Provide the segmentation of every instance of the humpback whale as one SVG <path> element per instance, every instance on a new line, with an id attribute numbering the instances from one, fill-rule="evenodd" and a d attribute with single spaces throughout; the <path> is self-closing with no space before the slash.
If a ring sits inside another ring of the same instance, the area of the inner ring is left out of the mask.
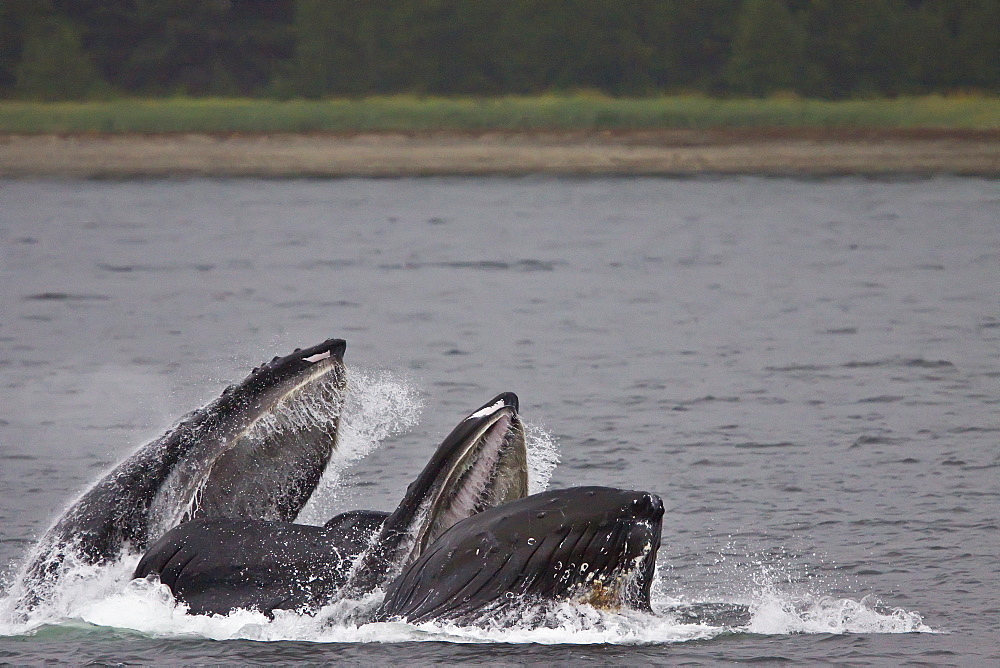
<path id="1" fill-rule="evenodd" d="M 342 339 L 332 339 L 283 357 L 277 357 L 253 370 L 242 382 L 227 387 L 219 398 L 187 415 L 158 439 L 146 444 L 112 470 L 71 505 L 39 541 L 20 577 L 27 593 L 19 607 L 32 607 L 61 575 L 61 565 L 69 558 L 94 565 L 118 558 L 123 550 L 141 552 L 164 532 L 182 522 L 196 518 L 241 518 L 251 520 L 294 520 L 321 478 L 336 442 L 345 385 L 343 358 L 346 345 Z"/>
<path id="2" fill-rule="evenodd" d="M 135 570 L 133 578 L 157 577 L 194 614 L 227 613 L 236 608 L 253 608 L 270 615 L 276 609 L 311 611 L 342 596 L 358 597 L 382 587 L 418 558 L 443 532 L 458 521 L 527 495 L 527 465 L 524 435 L 516 395 L 508 392 L 497 396 L 461 421 L 438 447 L 393 512 L 353 511 L 334 517 L 322 527 L 300 525 L 289 522 L 215 518 L 190 520 L 167 532 L 146 551 Z"/>
<path id="3" fill-rule="evenodd" d="M 586 603 L 602 608 L 650 610 L 650 591 L 660 540 L 663 502 L 653 494 L 602 487 L 579 487 L 540 493 L 487 510 L 454 524 L 389 584 L 378 617 L 418 623 L 432 619 L 469 623 L 488 617 L 494 620 L 513 617 L 524 623 L 523 613 L 531 607 L 564 600 Z"/>

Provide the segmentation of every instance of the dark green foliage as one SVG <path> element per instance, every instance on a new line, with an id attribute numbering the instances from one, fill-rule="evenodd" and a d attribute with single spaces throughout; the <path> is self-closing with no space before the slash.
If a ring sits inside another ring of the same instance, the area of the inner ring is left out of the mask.
<path id="1" fill-rule="evenodd" d="M 54 100 L 90 97 L 100 94 L 106 87 L 89 58 L 82 50 L 79 37 L 73 25 L 65 18 L 55 15 L 34 17 L 26 22 L 20 59 L 14 70 L 16 93 L 22 97 L 43 100 Z"/>
<path id="2" fill-rule="evenodd" d="M 683 92 L 761 96 L 781 92 L 828 99 L 951 91 L 1000 92 L 1000 2 L 993 0 L 113 0 L 0 0 L 0 97 L 75 99 L 109 95 L 275 96 L 312 98 L 396 93 L 487 96 L 594 90 L 617 96 L 641 96 Z"/>
<path id="3" fill-rule="evenodd" d="M 801 89 L 807 95 L 835 98 L 857 95 L 895 94 L 912 83 L 904 66 L 908 57 L 906 51 L 919 45 L 908 39 L 906 22 L 907 6 L 903 0 L 809 0 L 802 13 L 806 31 L 807 71 Z"/>
<path id="4" fill-rule="evenodd" d="M 14 89 L 17 79 L 16 70 L 21 59 L 24 48 L 24 38 L 28 23 L 37 16 L 44 16 L 45 12 L 39 12 L 41 2 L 37 3 L 30 0 L 5 0 L 0 2 L 0 92 L 10 93 Z"/>
<path id="5" fill-rule="evenodd" d="M 291 56 L 293 40 L 291 20 L 293 3 L 289 0 L 50 0 L 58 13 L 74 21 L 81 34 L 85 49 L 104 78 L 117 89 L 125 93 L 154 96 L 179 94 L 206 95 L 261 94 L 267 89 L 279 63 Z"/>
<path id="6" fill-rule="evenodd" d="M 781 0 L 746 0 L 738 17 L 737 28 L 732 44 L 732 53 L 726 68 L 726 80 L 735 92 L 759 96 L 782 90 L 788 91 L 796 89 L 801 80 L 801 72 L 806 40 L 806 32 Z"/>

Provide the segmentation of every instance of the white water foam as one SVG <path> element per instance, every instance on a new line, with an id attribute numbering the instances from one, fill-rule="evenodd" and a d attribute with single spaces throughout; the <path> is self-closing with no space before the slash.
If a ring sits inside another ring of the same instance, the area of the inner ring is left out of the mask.
<path id="1" fill-rule="evenodd" d="M 887 608 L 875 597 L 869 596 L 859 600 L 821 596 L 794 596 L 774 591 L 761 593 L 750 607 L 751 621 L 745 628 L 747 632 L 769 635 L 781 635 L 795 633 L 863 634 L 868 633 L 890 634 L 895 633 L 934 632 L 924 623 L 920 614 L 899 608 Z"/>
<path id="2" fill-rule="evenodd" d="M 659 568 L 652 592 L 653 606 L 663 614 L 677 614 L 682 610 L 689 618 L 701 616 L 718 624 L 717 631 L 770 635 L 807 634 L 861 634 L 932 633 L 937 631 L 925 624 L 920 613 L 884 605 L 877 596 L 871 594 L 859 598 L 837 597 L 824 593 L 839 579 L 835 575 L 821 576 L 811 572 L 817 561 L 828 566 L 825 559 L 813 553 L 809 558 L 788 549 L 758 550 L 730 541 L 708 566 L 716 575 L 703 595 L 688 593 L 678 598 L 671 596 L 670 588 L 678 582 L 663 573 L 669 569 Z"/>
<path id="3" fill-rule="evenodd" d="M 71 554 L 59 566 L 62 573 L 55 588 L 28 613 L 18 610 L 17 605 L 22 593 L 19 583 L 15 583 L 0 600 L 0 635 L 27 635 L 42 625 L 51 624 L 62 624 L 70 621 L 83 619 L 82 613 L 87 607 L 117 596 L 129 580 L 139 559 L 139 555 L 132 555 L 113 564 L 97 566 L 82 563 Z"/>
<path id="4" fill-rule="evenodd" d="M 724 633 L 749 633 L 767 635 L 812 634 L 871 634 L 933 632 L 916 612 L 886 608 L 872 596 L 858 600 L 783 592 L 775 588 L 762 589 L 743 601 L 677 600 L 662 593 L 663 582 L 654 587 L 653 614 L 634 611 L 611 612 L 580 604 L 562 603 L 545 612 L 541 624 L 519 625 L 508 618 L 481 626 L 464 626 L 442 622 L 411 623 L 363 621 L 382 599 L 379 592 L 362 601 L 343 601 L 327 606 L 314 615 L 277 610 L 272 620 L 256 611 L 238 610 L 226 615 L 197 616 L 188 614 L 186 606 L 175 601 L 167 588 L 154 581 L 129 580 L 138 558 L 134 556 L 108 567 L 80 566 L 62 582 L 58 595 L 31 613 L 30 619 L 12 620 L 8 614 L 0 614 L 0 635 L 28 635 L 44 624 L 72 625 L 82 623 L 103 627 L 133 630 L 148 636 L 270 641 L 291 640 L 311 642 L 404 642 L 429 641 L 468 643 L 609 644 L 662 644 L 708 639 Z M 721 605 L 743 608 L 750 617 L 738 623 L 686 619 L 676 610 Z"/>
<path id="5" fill-rule="evenodd" d="M 477 626 L 461 626 L 449 623 L 431 622 L 413 625 L 396 622 L 391 632 L 406 634 L 401 640 L 418 641 L 424 640 L 466 643 L 555 644 L 619 644 L 623 645 L 682 642 L 709 638 L 717 633 L 709 627 L 693 624 L 681 624 L 672 618 L 633 611 L 611 612 L 586 605 L 562 603 L 547 611 L 538 625 L 526 626 L 511 623 L 509 618 L 500 623 Z"/>

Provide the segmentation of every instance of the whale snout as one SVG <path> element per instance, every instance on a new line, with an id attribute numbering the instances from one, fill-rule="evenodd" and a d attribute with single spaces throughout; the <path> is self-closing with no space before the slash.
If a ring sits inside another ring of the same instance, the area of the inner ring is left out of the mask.
<path id="1" fill-rule="evenodd" d="M 650 493 L 643 493 L 633 501 L 633 507 L 632 512 L 636 517 L 641 519 L 646 518 L 654 520 L 660 520 L 664 513 L 664 506 L 662 500 L 658 495 Z"/>

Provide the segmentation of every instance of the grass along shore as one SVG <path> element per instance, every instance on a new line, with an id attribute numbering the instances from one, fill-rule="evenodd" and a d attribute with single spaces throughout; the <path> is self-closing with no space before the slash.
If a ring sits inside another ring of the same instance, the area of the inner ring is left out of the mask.
<path id="1" fill-rule="evenodd" d="M 0 102 L 0 177 L 105 177 L 120 178 L 189 175 L 274 177 L 323 177 L 515 174 L 612 175 L 778 174 L 799 175 L 870 174 L 961 174 L 1000 177 L 1000 98 L 936 96 L 830 102 L 789 98 L 723 100 L 694 96 L 624 99 L 582 94 L 570 96 L 482 98 L 425 98 L 402 96 L 328 100 L 170 99 L 64 103 Z"/>
<path id="2" fill-rule="evenodd" d="M 236 134 L 371 133 L 385 132 L 574 131 L 773 128 L 997 131 L 1000 127 L 1000 98 L 928 96 L 838 101 L 827 101 L 780 97 L 764 99 L 717 99 L 699 96 L 671 96 L 635 99 L 610 98 L 598 95 L 583 94 L 562 96 L 480 98 L 450 98 L 395 96 L 349 99 L 279 101 L 256 99 L 127 99 L 85 102 L 0 102 L 0 135 L 64 134 L 167 134 L 171 133 Z"/>

